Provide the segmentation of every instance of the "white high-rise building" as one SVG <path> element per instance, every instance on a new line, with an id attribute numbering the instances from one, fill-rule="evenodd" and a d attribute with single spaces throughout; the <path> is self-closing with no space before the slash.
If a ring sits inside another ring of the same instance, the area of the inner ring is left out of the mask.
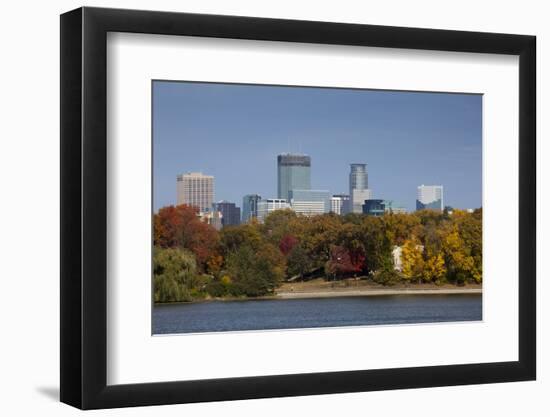
<path id="1" fill-rule="evenodd" d="M 419 210 L 429 209 L 443 211 L 444 207 L 443 189 L 443 185 L 422 185 L 417 188 L 417 192 L 416 209 Z"/>
<path id="2" fill-rule="evenodd" d="M 185 204 L 196 207 L 198 208 L 200 212 L 206 212 L 212 210 L 212 206 L 214 199 L 214 177 L 209 175 L 205 175 L 199 172 L 190 172 L 190 173 L 179 175 L 177 177 L 177 204 Z"/>
<path id="3" fill-rule="evenodd" d="M 264 221 L 268 214 L 276 210 L 286 209 L 290 209 L 291 205 L 287 201 L 286 199 L 282 199 L 276 198 L 278 199 L 268 199 L 260 200 L 257 205 L 257 217 L 260 222 Z"/>

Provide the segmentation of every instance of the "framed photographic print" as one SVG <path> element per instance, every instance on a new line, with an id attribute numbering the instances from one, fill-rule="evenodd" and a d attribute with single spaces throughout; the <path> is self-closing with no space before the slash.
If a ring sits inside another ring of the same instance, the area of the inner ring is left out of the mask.
<path id="1" fill-rule="evenodd" d="M 535 147 L 535 37 L 529 36 L 243 17 L 93 8 L 82 8 L 61 15 L 61 401 L 85 409 L 533 380 L 536 374 L 535 257 L 536 238 Z"/>

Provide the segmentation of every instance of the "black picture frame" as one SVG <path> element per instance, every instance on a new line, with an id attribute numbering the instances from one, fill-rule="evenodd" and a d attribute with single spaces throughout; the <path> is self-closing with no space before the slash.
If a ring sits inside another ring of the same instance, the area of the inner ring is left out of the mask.
<path id="1" fill-rule="evenodd" d="M 536 376 L 536 209 L 536 38 L 531 36 L 303 21 L 227 16 L 94 8 L 84 7 L 61 15 L 61 306 L 60 310 L 61 330 L 61 401 L 82 409 L 122 407 L 336 393 L 534 380 Z M 107 205 L 107 180 L 106 41 L 108 32 L 121 32 L 346 45 L 518 55 L 519 62 L 519 361 L 506 362 L 264 376 L 107 386 L 107 287 L 106 283 Z"/>

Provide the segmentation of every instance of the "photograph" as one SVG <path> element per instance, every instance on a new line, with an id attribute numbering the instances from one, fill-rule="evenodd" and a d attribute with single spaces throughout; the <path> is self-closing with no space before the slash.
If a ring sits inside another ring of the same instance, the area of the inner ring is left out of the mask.
<path id="1" fill-rule="evenodd" d="M 22 308 L 21 291 L 9 290 L 7 323 L 21 331 L 8 358 L 39 340 L 43 348 L 23 370 L 17 360 L 7 376 L 24 388 L 11 396 L 10 408 L 59 406 L 67 413 L 128 407 L 147 416 L 155 406 L 172 416 L 188 410 L 212 414 L 259 415 L 272 414 L 375 412 L 429 416 L 451 408 L 456 415 L 505 413 L 535 415 L 544 402 L 539 343 L 549 336 L 541 328 L 537 273 L 544 261 L 540 248 L 541 178 L 538 152 L 540 36 L 550 32 L 541 15 L 522 5 L 493 17 L 494 7 L 433 14 L 433 7 L 414 7 L 400 17 L 395 5 L 302 7 L 295 2 L 288 9 L 259 11 L 249 7 L 170 9 L 64 6 L 55 32 L 45 12 L 33 20 L 44 36 L 29 32 L 24 45 L 14 43 L 28 69 L 48 48 L 34 45 L 54 42 L 58 52 L 45 54 L 56 59 L 33 84 L 7 83 L 21 99 L 21 85 L 31 85 L 44 105 L 39 112 L 24 111 L 13 127 L 34 140 L 41 151 L 31 153 L 28 139 L 7 141 L 24 149 L 25 165 L 10 156 L 25 183 L 13 185 L 30 200 L 18 205 L 31 220 L 37 191 L 51 198 L 55 221 L 25 222 L 58 230 L 24 233 L 12 214 L 6 236 L 17 237 L 13 277 L 18 278 L 29 260 L 29 235 L 50 242 L 38 244 L 37 290 L 28 292 L 31 308 Z M 50 145 L 43 134 L 26 135 L 28 126 L 43 133 L 48 124 L 59 130 L 59 144 Z M 54 268 L 54 286 L 41 273 L 49 261 Z M 37 183 L 37 172 L 44 185 L 58 185 L 58 191 L 28 185 Z M 49 180 L 44 165 L 59 168 Z"/>
<path id="2" fill-rule="evenodd" d="M 192 333 L 322 328 L 330 327 L 482 321 L 482 94 L 199 82 L 179 80 L 152 80 L 152 149 L 153 153 L 152 204 L 152 335 Z"/>

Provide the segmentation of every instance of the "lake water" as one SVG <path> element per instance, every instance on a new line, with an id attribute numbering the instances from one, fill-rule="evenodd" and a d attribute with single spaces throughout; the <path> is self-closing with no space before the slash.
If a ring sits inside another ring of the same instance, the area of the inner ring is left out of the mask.
<path id="1" fill-rule="evenodd" d="M 240 301 L 215 301 L 175 304 L 155 306 L 153 310 L 153 334 L 162 334 L 275 329 L 288 329 L 391 324 L 420 323 L 463 321 L 478 321 L 482 319 L 482 294 L 452 294 L 450 295 L 400 295 L 306 299 L 250 300 Z"/>

